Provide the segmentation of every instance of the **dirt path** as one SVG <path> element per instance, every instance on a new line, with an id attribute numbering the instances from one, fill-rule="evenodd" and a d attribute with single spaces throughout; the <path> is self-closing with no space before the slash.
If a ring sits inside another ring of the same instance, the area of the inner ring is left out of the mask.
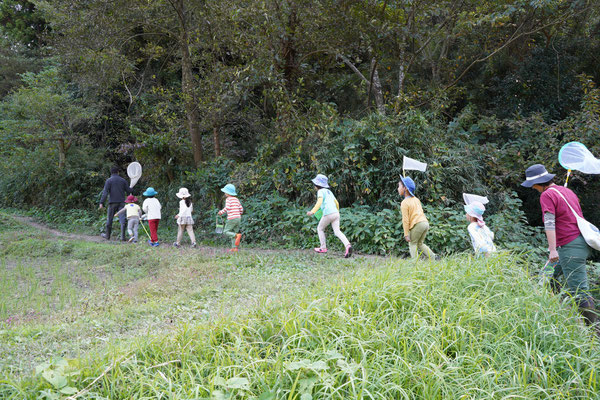
<path id="1" fill-rule="evenodd" d="M 33 227 L 42 231 L 61 238 L 80 240 L 101 243 L 106 241 L 105 239 L 99 236 L 95 236 L 79 234 L 72 234 L 59 231 L 55 229 L 51 228 L 44 224 L 36 222 L 33 218 L 29 217 L 15 215 L 9 214 L 4 214 L 7 216 L 15 220 L 20 223 Z"/>
<path id="2" fill-rule="evenodd" d="M 44 224 L 36 221 L 32 217 L 21 216 L 10 214 L 5 214 L 18 222 L 32 227 L 60 238 L 85 241 L 99 243 L 107 243 L 106 239 L 99 236 L 67 233 L 51 228 Z M 314 254 L 310 249 L 285 250 L 253 248 L 245 248 L 244 251 L 262 254 L 301 253 Z M 199 246 L 194 249 L 187 247 L 182 249 L 182 251 L 197 251 L 207 255 L 214 255 L 226 253 L 228 251 L 222 247 Z M 387 257 L 376 255 L 355 253 L 355 256 L 367 258 L 385 258 Z M 160 248 L 174 248 L 170 243 L 162 242 Z M 118 245 L 128 244 L 127 243 L 116 240 L 112 240 L 107 242 Z M 342 256 L 342 253 L 335 253 L 331 252 L 330 255 L 335 256 Z M 144 244 L 143 240 L 139 243 Z"/>

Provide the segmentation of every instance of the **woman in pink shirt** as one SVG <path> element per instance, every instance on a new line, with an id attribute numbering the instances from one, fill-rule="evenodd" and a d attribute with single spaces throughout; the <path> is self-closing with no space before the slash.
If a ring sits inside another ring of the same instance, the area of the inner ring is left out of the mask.
<path id="1" fill-rule="evenodd" d="M 532 187 L 540 193 L 540 201 L 549 250 L 549 261 L 552 263 L 560 261 L 555 270 L 554 278 L 559 277 L 561 273 L 565 275 L 568 292 L 575 297 L 583 317 L 588 325 L 594 324 L 597 320 L 593 298 L 589 295 L 589 290 L 586 261 L 590 254 L 590 249 L 579 230 L 576 218 L 569 207 L 569 204 L 581 218 L 583 216 L 579 202 L 574 192 L 567 188 L 553 183 L 554 174 L 550 174 L 542 164 L 536 164 L 526 169 L 526 179 L 521 185 L 525 187 Z M 556 291 L 560 290 L 560 286 L 553 278 L 553 289 Z"/>

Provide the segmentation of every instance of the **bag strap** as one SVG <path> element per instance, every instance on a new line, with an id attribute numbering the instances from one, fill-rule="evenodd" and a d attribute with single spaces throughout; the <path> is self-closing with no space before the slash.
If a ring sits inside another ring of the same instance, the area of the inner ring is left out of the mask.
<path id="1" fill-rule="evenodd" d="M 559 191 L 555 188 L 549 188 L 559 194 L 560 196 L 565 202 L 571 210 L 577 219 L 582 218 L 582 217 L 577 214 L 577 213 L 567 200 L 560 191 Z"/>

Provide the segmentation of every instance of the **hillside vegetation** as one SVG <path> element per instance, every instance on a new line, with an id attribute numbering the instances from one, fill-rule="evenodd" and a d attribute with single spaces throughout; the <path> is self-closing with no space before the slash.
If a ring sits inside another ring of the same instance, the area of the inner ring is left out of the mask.
<path id="1" fill-rule="evenodd" d="M 58 398 L 60 392 L 92 399 L 191 398 L 329 399 L 334 398 L 425 398 L 429 399 L 552 398 L 559 399 L 594 398 L 599 395 L 598 369 L 600 354 L 594 335 L 585 327 L 569 301 L 563 303 L 530 277 L 527 264 L 509 253 L 477 261 L 466 255 L 437 262 L 419 262 L 397 259 L 358 258 L 349 260 L 301 253 L 248 251 L 233 256 L 208 253 L 210 249 L 187 251 L 107 245 L 72 239 L 58 240 L 40 232 L 25 231 L 23 226 L 6 216 L 2 218 L 3 279 L 2 298 L 2 367 L 1 398 Z M 41 291 L 33 286 L 38 281 L 46 288 Z"/>

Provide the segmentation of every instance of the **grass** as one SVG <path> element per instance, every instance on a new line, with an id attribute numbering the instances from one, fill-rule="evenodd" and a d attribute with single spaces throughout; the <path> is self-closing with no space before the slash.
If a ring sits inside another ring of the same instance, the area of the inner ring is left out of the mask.
<path id="1" fill-rule="evenodd" d="M 0 302 L 6 305 L 5 315 L 19 316 L 13 322 L 0 326 L 0 353 L 8 355 L 0 363 L 4 377 L 0 379 L 0 398 L 52 398 L 76 392 L 89 399 L 195 398 L 230 399 L 493 399 L 524 398 L 583 399 L 600 397 L 598 374 L 600 355 L 597 342 L 579 320 L 575 309 L 532 282 L 519 258 L 507 253 L 488 260 L 455 257 L 432 263 L 417 263 L 391 258 L 324 258 L 302 252 L 268 253 L 250 252 L 236 256 L 216 255 L 170 249 L 153 249 L 70 241 L 65 244 L 50 244 L 24 253 L 22 243 L 55 242 L 41 232 L 26 232 L 0 215 L 0 246 L 4 259 L 2 281 L 18 282 L 0 288 Z"/>
<path id="2" fill-rule="evenodd" d="M 146 246 L 123 245 L 62 239 L 17 223 L 5 214 L 0 213 L 0 352 L 0 368 L 5 375 L 15 377 L 30 373 L 35 365 L 56 357 L 74 357 L 96 349 L 103 349 L 110 343 L 131 340 L 150 334 L 170 332 L 180 323 L 201 323 L 227 316 L 244 314 L 258 304 L 277 300 L 281 293 L 299 293 L 301 289 L 324 284 L 327 280 L 351 273 L 360 266 L 371 265 L 375 262 L 331 258 L 325 263 L 318 257 L 298 251 L 281 254 L 255 251 L 239 256 L 230 256 L 221 251 L 197 251 L 168 248 L 153 249 Z"/>

